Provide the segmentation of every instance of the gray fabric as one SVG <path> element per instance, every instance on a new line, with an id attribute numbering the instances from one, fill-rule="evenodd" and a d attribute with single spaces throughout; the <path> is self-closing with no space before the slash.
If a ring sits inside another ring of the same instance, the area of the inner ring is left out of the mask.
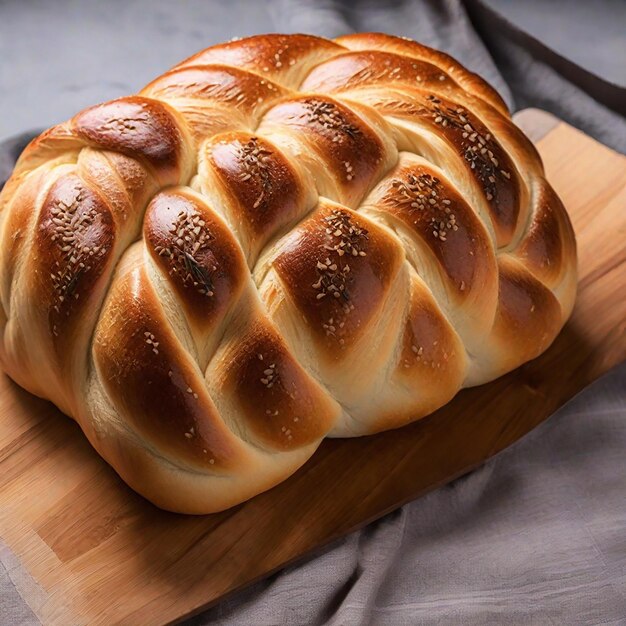
<path id="1" fill-rule="evenodd" d="M 626 624 L 626 366 L 622 366 L 558 413 L 540 428 L 476 472 L 411 504 L 343 540 L 305 563 L 285 570 L 190 620 L 188 625 L 219 624 L 488 624 L 493 623 Z M 409 36 L 449 52 L 493 83 L 511 107 L 539 105 L 582 127 L 605 143 L 626 153 L 626 125 L 599 88 L 597 94 L 558 72 L 560 66 L 521 39 L 508 37 L 506 29 L 490 26 L 485 33 L 485 18 L 477 1 L 443 0 L 334 1 L 276 0 L 265 2 L 187 0 L 183 2 L 131 0 L 102 3 L 74 0 L 0 0 L 0 138 L 66 119 L 83 106 L 131 92 L 180 59 L 212 43 L 257 32 L 309 32 L 332 36 L 352 31 L 375 30 Z M 0 549 L 0 624 L 37 624 L 29 607 L 36 610 L 42 594 L 6 549 Z M 0 146 L 0 184 L 25 140 L 22 136 Z"/>
<path id="2" fill-rule="evenodd" d="M 582 2 L 578 0 L 552 0 L 550 8 L 546 9 L 546 0 L 483 0 L 484 4 L 494 8 L 525 32 L 537 38 L 556 52 L 570 59 L 587 70 L 615 84 L 626 87 L 625 39 L 624 34 L 626 22 L 626 2 L 622 0 L 605 0 L 590 2 Z"/>
<path id="3" fill-rule="evenodd" d="M 0 624 L 15 626 L 31 626 L 40 622 L 35 615 L 36 610 L 41 604 L 46 595 L 22 566 L 19 560 L 0 538 Z"/>
<path id="4" fill-rule="evenodd" d="M 29 626 L 39 623 L 29 606 L 24 600 L 18 591 L 5 566 L 0 557 L 0 623 L 9 624 L 13 626 Z"/>
<path id="5" fill-rule="evenodd" d="M 474 27 L 482 37 L 503 78 L 512 90 L 517 108 L 536 107 L 549 111 L 622 153 L 626 153 L 626 86 L 614 84 L 592 74 L 550 50 L 531 36 L 522 32 L 509 22 L 477 0 L 465 0 Z M 626 32 L 622 28 L 621 51 L 622 67 L 626 76 Z M 590 24 L 588 28 L 591 36 L 599 31 Z M 610 48 L 606 54 L 613 55 Z"/>

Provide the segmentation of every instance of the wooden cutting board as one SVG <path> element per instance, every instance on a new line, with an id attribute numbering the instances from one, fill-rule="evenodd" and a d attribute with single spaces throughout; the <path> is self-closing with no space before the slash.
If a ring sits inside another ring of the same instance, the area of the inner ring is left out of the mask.
<path id="1" fill-rule="evenodd" d="M 91 448 L 76 425 L 49 404 L 25 393 L 4 376 L 0 376 L 0 522 L 0 557 L 37 616 L 46 624 L 154 624 L 170 622 L 192 614 L 223 597 L 413 499 L 471 470 L 530 431 L 589 383 L 626 357 L 626 159 L 545 113 L 529 109 L 515 119 L 537 143 L 551 181 L 570 212 L 578 238 L 580 275 L 579 295 L 573 317 L 551 348 L 543 356 L 491 384 L 461 392 L 450 404 L 428 418 L 397 431 L 353 440 L 327 440 L 303 469 L 278 487 L 226 512 L 202 517 L 190 517 L 162 512 L 129 490 Z"/>

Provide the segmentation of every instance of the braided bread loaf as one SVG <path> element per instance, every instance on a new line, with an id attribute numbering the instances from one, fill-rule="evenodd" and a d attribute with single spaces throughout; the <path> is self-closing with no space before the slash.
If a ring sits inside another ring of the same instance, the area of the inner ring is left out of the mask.
<path id="1" fill-rule="evenodd" d="M 539 355 L 553 341 L 572 309 L 576 285 L 574 234 L 561 202 L 544 178 L 541 161 L 532 145 L 514 125 L 502 100 L 486 83 L 446 55 L 410 41 L 379 34 L 357 34 L 331 41 L 306 35 L 258 36 L 211 47 L 170 70 L 136 95 L 92 107 L 42 134 L 27 147 L 1 195 L 0 289 L 3 367 L 18 384 L 55 404 L 78 422 L 92 444 L 130 486 L 163 508 L 190 513 L 214 512 L 241 502 L 285 479 L 308 459 L 325 436 L 356 436 L 401 426 L 443 406 L 460 388 L 484 383 Z"/>

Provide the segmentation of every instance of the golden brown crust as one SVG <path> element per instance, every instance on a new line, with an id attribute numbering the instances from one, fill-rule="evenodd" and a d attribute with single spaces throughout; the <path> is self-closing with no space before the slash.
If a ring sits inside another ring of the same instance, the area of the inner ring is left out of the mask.
<path id="1" fill-rule="evenodd" d="M 387 405 L 376 421 L 376 431 L 397 427 L 429 414 L 453 397 L 462 383 L 467 369 L 467 358 L 462 341 L 448 320 L 442 316 L 436 301 L 424 283 L 414 273 L 411 277 L 409 306 L 404 329 L 401 338 L 395 370 L 392 376 Z"/>
<path id="2" fill-rule="evenodd" d="M 450 400 L 460 388 L 486 382 L 537 356 L 550 345 L 572 310 L 576 286 L 576 246 L 564 206 L 546 180 L 538 152 L 513 123 L 503 101 L 489 85 L 448 56 L 414 42 L 377 33 L 361 33 L 330 41 L 307 35 L 263 35 L 205 49 L 153 81 L 138 94 L 95 106 L 42 134 L 25 149 L 0 196 L 0 359 L 10 376 L 27 389 L 51 401 L 77 420 L 92 444 L 127 483 L 161 507 L 195 514 L 223 510 L 275 485 L 303 465 L 325 436 L 357 436 L 397 427 L 429 414 Z"/>
<path id="3" fill-rule="evenodd" d="M 173 184 L 179 177 L 178 169 L 184 148 L 184 138 L 172 114 L 165 105 L 158 101 L 137 96 L 131 96 L 87 109 L 74 118 L 74 129 L 78 137 L 99 148 L 121 153 L 143 161 L 153 169 L 162 185 Z"/>
<path id="4" fill-rule="evenodd" d="M 558 285 L 568 271 L 568 258 L 575 254 L 573 233 L 564 207 L 560 199 L 545 179 L 541 179 L 536 190 L 536 209 L 527 226 L 525 237 L 516 250 L 515 254 L 529 271 L 547 286 L 552 287 Z"/>
<path id="5" fill-rule="evenodd" d="M 279 99 L 287 92 L 271 81 L 255 74 L 233 66 L 213 64 L 211 65 L 195 65 L 172 70 L 156 79 L 142 90 L 144 94 L 165 100 L 175 100 L 181 98 L 189 98 L 210 102 L 213 106 L 218 105 L 239 109 L 244 113 L 251 114 L 260 103 L 264 103 L 269 99 Z"/>
<path id="6" fill-rule="evenodd" d="M 357 205 L 373 182 L 378 179 L 395 158 L 395 153 L 381 135 L 383 120 L 367 119 L 356 106 L 349 107 L 345 104 L 326 96 L 306 95 L 286 99 L 267 112 L 259 131 L 267 133 L 280 132 L 293 140 L 297 147 L 292 149 L 292 156 L 300 155 L 306 166 L 312 173 L 320 193 L 349 206 Z M 368 112 L 370 118 L 376 115 Z"/>
<path id="7" fill-rule="evenodd" d="M 219 365 L 224 372 L 214 384 L 218 393 L 232 398 L 234 410 L 248 432 L 246 436 L 254 439 L 258 445 L 275 450 L 293 450 L 319 442 L 332 426 L 337 417 L 338 408 L 319 386 L 301 367 L 272 325 L 261 319 L 250 323 L 237 333 L 237 341 L 230 342 L 226 350 L 219 354 L 216 364 L 211 367 L 210 373 L 217 370 Z M 224 368 L 224 362 L 232 363 L 232 367 Z"/>
<path id="8" fill-rule="evenodd" d="M 43 307 L 48 313 L 49 331 L 56 350 L 60 356 L 71 351 L 74 340 L 73 326 L 81 323 L 86 307 L 90 306 L 91 294 L 97 287 L 106 265 L 110 260 L 115 237 L 115 228 L 111 214 L 103 200 L 77 176 L 69 174 L 58 179 L 50 189 L 44 200 L 35 229 L 33 244 L 38 253 L 32 260 L 32 269 L 39 280 L 35 286 Z"/>
<path id="9" fill-rule="evenodd" d="M 503 100 L 496 90 L 477 74 L 470 72 L 452 57 L 442 52 L 422 45 L 414 41 L 379 33 L 359 33 L 336 38 L 336 42 L 351 50 L 384 50 L 418 59 L 424 60 L 437 66 L 459 83 L 462 88 L 484 100 L 503 114 L 507 116 L 508 110 Z"/>
<path id="10" fill-rule="evenodd" d="M 437 66 L 423 60 L 386 52 L 366 50 L 346 53 L 335 57 L 315 67 L 307 77 L 301 87 L 303 90 L 327 93 L 373 86 L 384 86 L 391 81 L 395 85 L 401 85 L 414 88 L 434 90 L 441 93 L 449 92 L 458 87 L 454 80 Z"/>
<path id="11" fill-rule="evenodd" d="M 191 57 L 177 66 L 181 67 L 214 64 L 224 64 L 250 70 L 277 83 L 296 87 L 300 83 L 299 77 L 304 76 L 318 63 L 336 54 L 343 52 L 343 48 L 329 40 L 309 35 L 298 34 L 293 35 L 269 34 L 244 38 L 213 46 Z"/>
<path id="12" fill-rule="evenodd" d="M 213 65 L 197 65 L 175 69 L 158 78 L 143 89 L 141 94 L 167 102 L 184 117 L 198 141 L 211 137 L 219 132 L 237 129 L 252 131 L 265 111 L 290 92 L 268 78 L 233 66 L 215 64 Z"/>
<path id="13" fill-rule="evenodd" d="M 404 258 L 403 252 L 387 233 L 355 212 L 324 201 L 315 213 L 279 243 L 280 252 L 271 263 L 288 296 L 306 321 L 308 331 L 314 335 L 316 345 L 325 352 L 327 358 L 336 361 L 368 332 L 368 324 L 384 303 L 395 276 Z"/>
<path id="14" fill-rule="evenodd" d="M 202 156 L 203 177 L 214 193 L 219 189 L 220 204 L 232 228 L 238 237 L 251 264 L 255 262 L 259 252 L 272 237 L 307 212 L 310 207 L 311 199 L 299 171 L 273 143 L 257 135 L 246 133 L 229 133 L 217 135 L 206 143 Z"/>
<path id="15" fill-rule="evenodd" d="M 379 211 L 389 215 L 401 222 L 405 229 L 418 239 L 421 255 L 430 250 L 455 296 L 455 304 L 459 305 L 477 292 L 484 294 L 485 287 L 490 275 L 494 273 L 493 250 L 488 234 L 474 212 L 460 194 L 442 174 L 427 161 L 406 157 L 401 158 L 400 164 L 369 197 L 364 204 L 366 212 Z"/>
<path id="16" fill-rule="evenodd" d="M 126 272 L 120 272 L 104 307 L 101 320 L 94 337 L 94 361 L 107 392 L 128 426 L 136 430 L 165 456 L 177 459 L 187 465 L 212 465 L 216 469 L 227 470 L 236 460 L 228 429 L 223 424 L 208 394 L 197 366 L 181 348 L 165 317 L 151 288 L 144 269 L 137 265 Z"/>
<path id="17" fill-rule="evenodd" d="M 187 314 L 196 323 L 202 326 L 205 333 L 214 328 L 223 318 L 233 299 L 242 290 L 247 270 L 241 252 L 227 226 L 198 198 L 182 188 L 159 193 L 148 206 L 144 222 L 144 241 L 155 262 L 174 289 Z"/>

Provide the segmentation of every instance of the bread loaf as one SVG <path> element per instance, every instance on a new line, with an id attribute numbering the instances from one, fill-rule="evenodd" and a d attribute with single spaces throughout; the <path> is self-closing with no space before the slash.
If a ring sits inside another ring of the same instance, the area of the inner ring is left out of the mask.
<path id="1" fill-rule="evenodd" d="M 576 286 L 576 252 L 573 232 L 563 205 L 546 180 L 540 158 L 493 89 L 448 56 L 411 41 L 380 34 L 357 34 L 330 40 L 304 35 L 256 36 L 211 47 L 179 64 L 134 95 L 89 108 L 43 134 L 28 145 L 0 196 L 0 351 L 4 369 L 22 388 L 51 401 L 79 423 L 92 445 L 131 487 L 162 508 L 189 513 L 207 513 L 233 506 L 286 479 L 312 455 L 324 437 L 351 437 L 396 428 L 427 415 L 448 402 L 461 388 L 484 383 L 539 355 L 550 345 L 572 310 Z"/>

